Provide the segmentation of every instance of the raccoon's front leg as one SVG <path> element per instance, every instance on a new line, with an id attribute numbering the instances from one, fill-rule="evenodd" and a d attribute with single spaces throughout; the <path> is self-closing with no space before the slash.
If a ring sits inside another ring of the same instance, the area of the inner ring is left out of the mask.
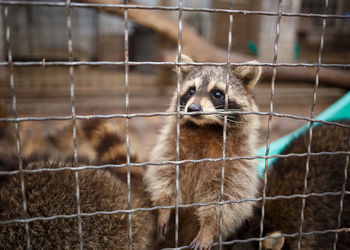
<path id="1" fill-rule="evenodd" d="M 196 237 L 191 243 L 191 247 L 195 249 L 210 249 L 213 241 L 217 239 L 219 235 L 220 229 L 219 222 L 220 224 L 220 205 L 212 205 L 206 206 L 198 207 L 195 212 L 199 220 L 200 229 Z M 222 205 L 222 233 L 223 239 L 224 241 L 229 232 L 233 231 L 247 218 L 252 215 L 253 209 L 253 202 L 231 203 Z M 220 181 L 205 181 L 205 179 L 197 190 L 207 190 L 204 188 L 210 186 L 212 189 L 210 195 L 204 195 L 204 192 L 196 192 L 195 201 L 202 203 L 220 201 Z M 250 194 L 238 186 L 235 187 L 231 182 L 231 185 L 224 188 L 226 191 L 223 196 L 223 201 L 236 200 L 241 200 L 248 197 L 255 197 L 254 194 Z M 225 179 L 225 184 L 229 184 L 229 180 Z"/>
<path id="2" fill-rule="evenodd" d="M 158 240 L 162 242 L 163 241 L 164 241 L 168 230 L 168 226 L 171 212 L 171 209 L 158 209 L 157 222 L 157 226 Z M 171 197 L 164 195 L 162 197 L 153 202 L 153 205 L 156 206 L 167 206 L 171 205 Z"/>
<path id="3" fill-rule="evenodd" d="M 213 209 L 209 208 L 206 212 L 207 215 L 204 216 L 200 214 L 200 227 L 199 231 L 197 235 L 190 245 L 190 247 L 197 250 L 197 249 L 202 250 L 210 250 L 214 239 L 214 236 L 218 234 L 219 224 L 219 223 L 216 211 L 218 209 Z"/>
<path id="4" fill-rule="evenodd" d="M 169 206 L 175 203 L 174 199 L 175 195 L 175 183 L 174 178 L 172 178 L 175 174 L 174 168 L 171 166 L 164 165 L 166 166 L 150 166 L 147 170 L 144 177 L 145 182 L 147 186 L 147 191 L 150 193 L 153 206 Z M 159 209 L 158 212 L 157 223 L 158 239 L 162 241 L 164 240 L 167 232 L 171 209 Z"/>
<path id="5" fill-rule="evenodd" d="M 157 223 L 157 227 L 158 237 L 159 241 L 164 241 L 168 230 L 168 226 L 170 217 L 171 211 L 170 209 L 160 209 L 158 210 Z"/>

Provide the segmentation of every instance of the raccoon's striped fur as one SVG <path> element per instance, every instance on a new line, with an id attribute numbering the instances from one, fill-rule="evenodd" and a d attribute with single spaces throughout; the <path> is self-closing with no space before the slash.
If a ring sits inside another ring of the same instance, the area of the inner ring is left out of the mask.
<path id="1" fill-rule="evenodd" d="M 345 168 L 348 163 L 346 154 L 327 155 L 311 155 L 310 160 L 306 194 L 314 193 L 319 194 L 327 192 L 342 192 L 345 175 Z M 266 196 L 271 197 L 283 195 L 287 196 L 303 193 L 306 162 L 306 157 L 291 156 L 286 158 L 279 158 L 268 172 Z M 328 194 L 323 196 L 310 196 L 305 199 L 305 204 L 303 228 L 303 232 L 320 231 L 338 228 L 338 216 L 340 209 L 341 194 L 333 195 Z M 287 234 L 299 233 L 302 199 L 299 197 L 290 199 L 266 200 L 264 223 L 264 233 L 277 231 Z M 311 153 L 345 151 L 349 152 L 350 148 L 349 141 L 350 129 L 337 126 L 324 125 L 314 127 L 312 135 Z M 336 237 L 334 232 L 324 233 L 316 233 L 302 236 L 301 249 L 332 249 Z M 245 239 L 252 237 L 259 237 L 260 229 L 260 215 L 261 207 L 257 207 L 257 212 L 254 218 L 247 223 L 234 238 Z M 309 139 L 308 132 L 296 139 L 281 154 L 306 153 Z M 340 221 L 340 228 L 350 228 L 350 198 L 349 194 L 344 194 L 343 209 Z M 350 249 L 350 232 L 339 232 L 336 249 Z M 298 236 L 295 237 L 285 237 L 285 242 L 282 249 L 298 249 Z M 258 249 L 258 242 L 253 242 L 242 244 L 235 244 L 230 250 L 245 249 Z M 346 191 L 350 190 L 350 165 L 347 170 Z M 350 121 L 339 121 L 339 123 L 350 125 Z"/>
<path id="2" fill-rule="evenodd" d="M 114 125 L 108 122 L 100 120 L 93 120 L 89 121 L 84 121 L 82 128 L 83 134 L 87 140 L 92 146 L 96 154 L 96 159 L 95 161 L 99 164 L 106 164 L 110 163 L 119 164 L 127 162 L 127 151 L 125 142 L 124 138 L 120 136 L 118 131 Z M 142 167 L 131 167 L 131 173 L 133 174 L 142 175 L 144 171 Z M 130 152 L 130 162 L 136 163 L 138 160 L 136 156 L 133 152 Z M 114 169 L 119 173 L 127 173 L 127 167 Z"/>
<path id="3" fill-rule="evenodd" d="M 28 210 L 28 218 L 43 217 L 49 217 L 59 215 L 73 215 L 77 213 L 77 206 L 75 172 L 67 169 L 67 171 L 51 172 L 25 173 L 24 179 Z M 79 171 L 80 193 L 80 205 L 81 213 L 92 213 L 102 211 L 110 211 L 122 209 L 128 209 L 128 200 L 126 169 L 115 168 L 113 169 L 94 169 Z M 129 229 L 127 213 L 112 213 L 114 214 L 82 216 L 82 237 L 84 248 L 89 249 L 129 249 Z M 40 220 L 29 223 L 31 247 L 35 249 L 49 249 L 53 248 L 68 249 L 79 249 L 78 218 L 74 216 L 70 218 L 54 218 L 46 221 Z M 98 123 L 89 123 L 90 128 L 94 126 L 89 132 L 96 144 L 94 144 L 100 163 L 95 161 L 94 165 L 105 164 L 123 164 L 126 160 L 125 151 L 119 149 L 126 146 L 117 133 L 109 134 L 108 138 L 101 132 L 103 128 L 109 128 L 108 123 Z M 23 211 L 20 179 L 18 175 L 4 176 L 0 179 L 0 221 L 27 218 Z M 132 233 L 133 249 L 150 249 L 154 246 L 155 216 L 152 211 L 139 211 L 132 213 Z M 14 249 L 25 248 L 26 244 L 25 229 L 24 223 L 8 223 L 0 226 L 0 244 L 3 249 Z M 23 169 L 59 168 L 74 167 L 72 158 L 62 159 L 53 159 L 47 156 L 39 156 L 24 160 Z M 150 207 L 150 201 L 143 188 L 142 174 L 132 171 L 131 176 L 131 209 L 138 208 Z M 9 160 L 5 157 L 0 157 L 0 171 L 6 171 L 18 169 L 18 160 Z M 87 161 L 79 159 L 79 165 L 88 165 Z"/>
<path id="4" fill-rule="evenodd" d="M 225 101 L 226 67 L 195 66 L 184 66 L 181 73 L 180 110 L 189 113 L 182 116 L 180 122 L 180 160 L 196 160 L 206 158 L 222 158 L 223 132 L 223 116 L 215 114 L 190 116 L 191 112 L 202 111 L 207 112 L 224 110 Z M 180 165 L 179 190 L 179 204 L 216 202 L 220 201 L 220 193 L 222 160 L 217 161 L 204 161 L 200 163 L 188 163 Z M 219 231 L 219 205 L 213 205 L 180 209 L 180 226 L 179 239 L 180 245 L 190 245 L 195 248 L 204 249 L 209 249 L 213 241 L 218 239 Z M 224 193 L 223 200 L 239 200 L 256 197 L 258 190 L 258 180 L 255 162 L 251 160 L 228 160 L 225 164 Z M 226 147 L 226 157 L 255 156 L 257 130 L 259 123 L 258 117 L 254 115 L 233 114 L 228 116 Z M 252 92 L 261 75 L 261 67 L 243 66 L 242 67 L 232 68 L 229 73 L 230 77 L 228 92 L 228 111 L 258 111 Z M 159 166 L 148 166 L 144 178 L 147 189 L 151 196 L 152 204 L 158 206 L 167 206 L 175 204 L 175 165 L 163 165 Z M 150 162 L 175 160 L 176 152 L 176 117 L 169 117 L 165 126 L 161 132 L 156 145 L 150 155 Z M 254 202 L 243 202 L 241 203 L 231 203 L 223 206 L 223 218 L 222 231 L 224 236 L 238 228 L 245 219 L 252 215 Z M 171 210 L 160 209 L 158 213 L 158 230 L 159 238 L 164 240 L 166 236 Z M 176 92 L 168 112 L 176 112 Z M 188 57 L 182 56 L 181 62 L 193 62 Z M 174 247 L 174 243 L 169 240 L 164 244 L 168 247 Z M 173 237 L 173 233 L 168 233 L 167 238 Z"/>

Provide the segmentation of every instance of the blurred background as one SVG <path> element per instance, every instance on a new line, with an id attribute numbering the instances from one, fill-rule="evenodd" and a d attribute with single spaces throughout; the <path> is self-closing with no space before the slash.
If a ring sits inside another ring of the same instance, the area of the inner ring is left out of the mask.
<path id="1" fill-rule="evenodd" d="M 282 12 L 292 13 L 315 14 L 317 16 L 281 16 L 277 63 L 317 63 L 322 29 L 322 19 L 318 14 L 341 15 L 341 18 L 326 18 L 322 63 L 337 64 L 350 64 L 350 1 L 342 0 L 329 0 L 327 13 L 322 0 L 283 0 Z M 67 7 L 13 4 L 9 6 L 8 24 L 10 29 L 10 46 L 14 61 L 25 62 L 43 62 L 68 61 Z M 73 61 L 92 62 L 124 62 L 124 28 L 123 9 L 85 8 L 73 7 L 72 12 Z M 71 115 L 69 66 L 23 66 L 14 68 L 14 80 L 17 99 L 17 110 L 20 117 L 62 115 Z M 216 62 L 226 62 L 229 22 L 229 15 L 223 10 L 230 9 L 231 1 L 223 0 L 184 0 L 183 5 L 187 8 L 221 9 L 219 12 L 203 11 L 183 11 L 183 50 L 197 61 Z M 177 40 L 178 10 L 141 10 L 129 9 L 129 60 L 133 62 L 154 62 L 174 61 L 177 48 Z M 89 66 L 74 66 L 74 74 L 76 109 L 77 115 L 116 114 L 125 113 L 125 79 L 124 66 L 111 65 Z M 155 65 L 130 66 L 129 77 L 130 113 L 141 113 L 165 111 L 176 88 L 176 76 L 171 67 L 164 65 Z M 274 54 L 273 47 L 275 40 L 277 16 L 271 15 L 258 15 L 240 12 L 233 15 L 232 46 L 232 62 L 245 62 L 253 58 L 263 62 L 272 63 Z M 277 79 L 275 85 L 274 112 L 310 117 L 316 71 L 315 67 L 277 68 Z M 339 68 L 322 68 L 320 74 L 320 85 L 317 91 L 315 114 L 318 114 L 346 93 L 350 87 L 350 74 L 349 67 Z M 144 158 L 154 142 L 154 138 L 164 121 L 164 117 L 150 117 L 130 119 L 131 147 Z M 45 121 L 41 122 L 20 122 L 22 144 L 34 138 L 51 136 L 66 127 L 71 125 L 71 121 Z M 277 12 L 278 8 L 278 0 L 234 0 L 233 10 Z M 10 86 L 10 68 L 3 65 L 0 69 L 0 98 L 6 109 L 5 117 L 12 117 L 12 96 Z M 264 78 L 255 91 L 256 100 L 261 111 L 268 111 L 271 93 L 271 67 L 265 69 Z M 304 124 L 305 121 L 286 118 L 272 117 L 272 139 L 276 139 Z M 8 48 L 6 44 L 4 6 L 1 4 L 0 45 L 0 62 L 8 62 Z M 136 0 L 129 3 L 150 6 L 178 7 L 178 1 L 166 0 Z M 266 142 L 267 117 L 261 116 L 261 145 Z M 80 0 L 79 3 L 111 3 L 120 4 L 124 1 L 100 0 Z M 125 124 L 123 119 L 112 119 L 124 132 Z M 45 2 L 64 3 L 65 1 L 46 0 Z M 8 144 L 9 148 L 15 148 L 15 144 Z"/>

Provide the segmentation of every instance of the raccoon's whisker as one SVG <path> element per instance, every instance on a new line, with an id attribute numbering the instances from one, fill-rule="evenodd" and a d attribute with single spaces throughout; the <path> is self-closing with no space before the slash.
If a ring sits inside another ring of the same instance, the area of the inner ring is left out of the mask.
<path id="1" fill-rule="evenodd" d="M 226 109 L 228 111 L 241 111 L 241 109 Z M 215 110 L 221 110 L 219 111 L 224 110 L 226 110 L 224 109 L 218 109 L 218 108 Z"/>
<path id="2" fill-rule="evenodd" d="M 245 123 L 241 121 L 237 121 L 229 118 L 229 117 L 228 115 L 227 120 L 228 122 L 233 123 Z M 223 121 L 224 121 L 224 117 L 225 116 L 221 115 L 216 116 L 221 119 Z"/>
<path id="3" fill-rule="evenodd" d="M 243 124 L 244 122 L 243 121 L 239 121 L 228 119 L 226 120 L 232 123 L 239 123 Z"/>
<path id="4" fill-rule="evenodd" d="M 243 110 L 237 109 L 226 109 L 228 110 L 222 109 L 216 109 L 217 111 L 222 112 L 228 112 L 237 111 L 241 111 Z"/>
<path id="5" fill-rule="evenodd" d="M 219 109 L 225 110 L 223 109 L 225 109 L 224 106 L 217 106 L 213 108 L 220 110 Z M 240 109 L 234 109 L 230 108 L 232 109 L 228 108 L 226 109 L 229 110 L 242 110 Z"/>
<path id="6" fill-rule="evenodd" d="M 214 108 L 224 108 L 226 106 L 224 105 L 217 105 L 219 106 L 214 106 Z"/>
<path id="7" fill-rule="evenodd" d="M 231 120 L 228 119 L 227 121 L 231 123 L 238 123 L 243 124 L 245 122 Z"/>

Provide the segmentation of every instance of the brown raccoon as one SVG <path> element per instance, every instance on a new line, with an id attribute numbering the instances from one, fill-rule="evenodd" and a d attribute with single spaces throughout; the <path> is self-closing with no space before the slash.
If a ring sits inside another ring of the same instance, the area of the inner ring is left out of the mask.
<path id="1" fill-rule="evenodd" d="M 207 112 L 224 110 L 225 101 L 226 67 L 212 67 L 208 66 L 198 67 L 185 66 L 181 67 L 182 73 L 180 96 L 180 110 L 189 113 L 181 117 L 180 124 L 180 160 L 196 160 L 204 158 L 221 158 L 223 141 L 223 116 L 214 114 L 208 115 L 197 114 L 191 117 L 191 112 L 202 111 Z M 214 162 L 188 163 L 180 165 L 179 190 L 179 204 L 215 202 L 220 201 L 220 193 L 222 161 Z M 181 209 L 179 217 L 187 219 L 180 220 L 179 245 L 190 245 L 194 248 L 209 249 L 219 234 L 219 205 L 211 205 Z M 223 200 L 238 200 L 257 197 L 258 189 L 258 180 L 256 168 L 254 161 L 248 160 L 237 160 L 233 161 L 226 161 L 225 167 L 224 190 Z M 252 92 L 261 75 L 261 67 L 243 66 L 230 69 L 229 74 L 230 78 L 228 92 L 228 111 L 258 111 Z M 258 118 L 253 115 L 234 114 L 228 115 L 226 149 L 227 157 L 247 156 L 255 154 L 256 131 L 259 124 Z M 156 206 L 167 206 L 175 204 L 175 165 L 163 165 L 159 166 L 148 166 L 144 178 L 147 189 L 151 195 L 152 204 Z M 161 132 L 156 145 L 150 155 L 151 162 L 175 160 L 176 150 L 176 117 L 168 117 L 167 123 Z M 238 228 L 243 221 L 252 214 L 254 202 L 243 202 L 241 203 L 231 203 L 223 206 L 223 218 L 222 231 L 224 236 Z M 171 211 L 162 209 L 158 211 L 158 230 L 159 238 L 164 240 L 166 234 Z M 176 112 L 176 93 L 175 94 L 168 112 Z M 184 55 L 180 61 L 184 62 L 193 62 Z M 174 243 L 166 243 L 170 246 L 174 246 Z"/>
<path id="2" fill-rule="evenodd" d="M 343 187 L 345 169 L 348 156 L 344 155 L 313 155 L 310 159 L 306 194 L 314 193 L 335 192 L 342 191 Z M 268 173 L 266 197 L 272 197 L 282 195 L 286 196 L 303 193 L 306 162 L 306 157 L 294 157 L 279 158 Z M 303 232 L 320 231 L 331 229 L 337 229 L 341 195 L 326 195 L 321 197 L 311 196 L 306 198 L 304 214 Z M 291 199 L 266 200 L 264 226 L 264 232 L 271 232 L 278 231 L 288 234 L 299 233 L 302 198 L 294 198 Z M 315 153 L 322 152 L 349 151 L 350 147 L 349 143 L 350 129 L 337 126 L 321 125 L 313 129 L 311 148 L 311 152 Z M 324 234 L 312 234 L 303 236 L 301 242 L 301 249 L 333 249 L 335 237 L 335 233 L 328 233 Z M 256 217 L 249 222 L 234 238 L 245 239 L 252 237 L 259 237 L 260 227 L 260 208 L 257 209 Z M 293 141 L 287 149 L 281 154 L 302 153 L 307 152 L 308 140 L 308 132 Z M 340 228 L 350 228 L 350 198 L 347 193 L 344 197 Z M 350 237 L 349 232 L 342 232 L 338 234 L 337 249 L 350 249 Z M 285 241 L 283 249 L 297 249 L 298 245 L 298 236 L 294 237 L 285 237 Z M 258 242 L 243 244 L 235 244 L 231 249 L 258 249 Z M 348 178 L 346 184 L 345 189 L 350 191 L 349 176 L 350 172 L 348 167 L 347 174 Z M 350 121 L 339 121 L 343 123 L 350 126 Z"/>
<path id="3" fill-rule="evenodd" d="M 77 213 L 75 176 L 73 171 L 60 171 L 56 172 L 28 173 L 24 176 L 29 218 L 38 217 L 48 217 L 58 215 L 69 215 Z M 125 169 L 116 169 L 112 171 L 104 169 L 92 170 L 79 170 L 81 213 L 92 213 L 98 211 L 110 211 L 128 208 L 126 173 Z M 82 216 L 82 236 L 84 248 L 91 249 L 129 249 L 129 229 L 127 213 L 114 213 L 116 214 Z M 61 218 L 44 221 L 35 221 L 29 223 L 31 246 L 36 249 L 47 248 L 79 248 L 79 242 L 78 226 L 76 216 L 71 218 Z M 25 218 L 22 203 L 21 188 L 19 175 L 3 177 L 0 181 L 0 221 Z M 132 214 L 132 240 L 134 249 L 150 249 L 154 246 L 155 216 L 152 211 L 137 211 Z M 25 228 L 23 223 L 8 223 L 0 226 L 0 245 L 6 249 L 25 248 Z M 137 172 L 131 172 L 131 208 L 147 208 L 151 205 L 148 197 L 143 188 L 142 176 Z M 48 157 L 38 157 L 31 159 L 25 159 L 23 165 L 24 169 L 54 168 L 73 167 L 73 159 L 59 160 L 53 160 Z M 119 148 L 125 146 L 124 142 L 115 134 L 110 134 L 109 138 L 103 137 L 100 142 L 111 142 L 104 149 L 111 152 L 113 147 Z M 125 152 L 116 150 L 111 158 L 105 158 L 101 164 L 120 164 L 125 163 Z M 7 171 L 19 168 L 15 161 L 11 165 L 6 159 L 1 162 L 0 171 Z M 95 129 L 90 131 L 92 134 L 99 133 L 99 128 L 108 125 L 101 123 Z M 106 155 L 101 147 L 97 155 Z M 87 162 L 79 160 L 80 165 L 87 165 Z"/>

